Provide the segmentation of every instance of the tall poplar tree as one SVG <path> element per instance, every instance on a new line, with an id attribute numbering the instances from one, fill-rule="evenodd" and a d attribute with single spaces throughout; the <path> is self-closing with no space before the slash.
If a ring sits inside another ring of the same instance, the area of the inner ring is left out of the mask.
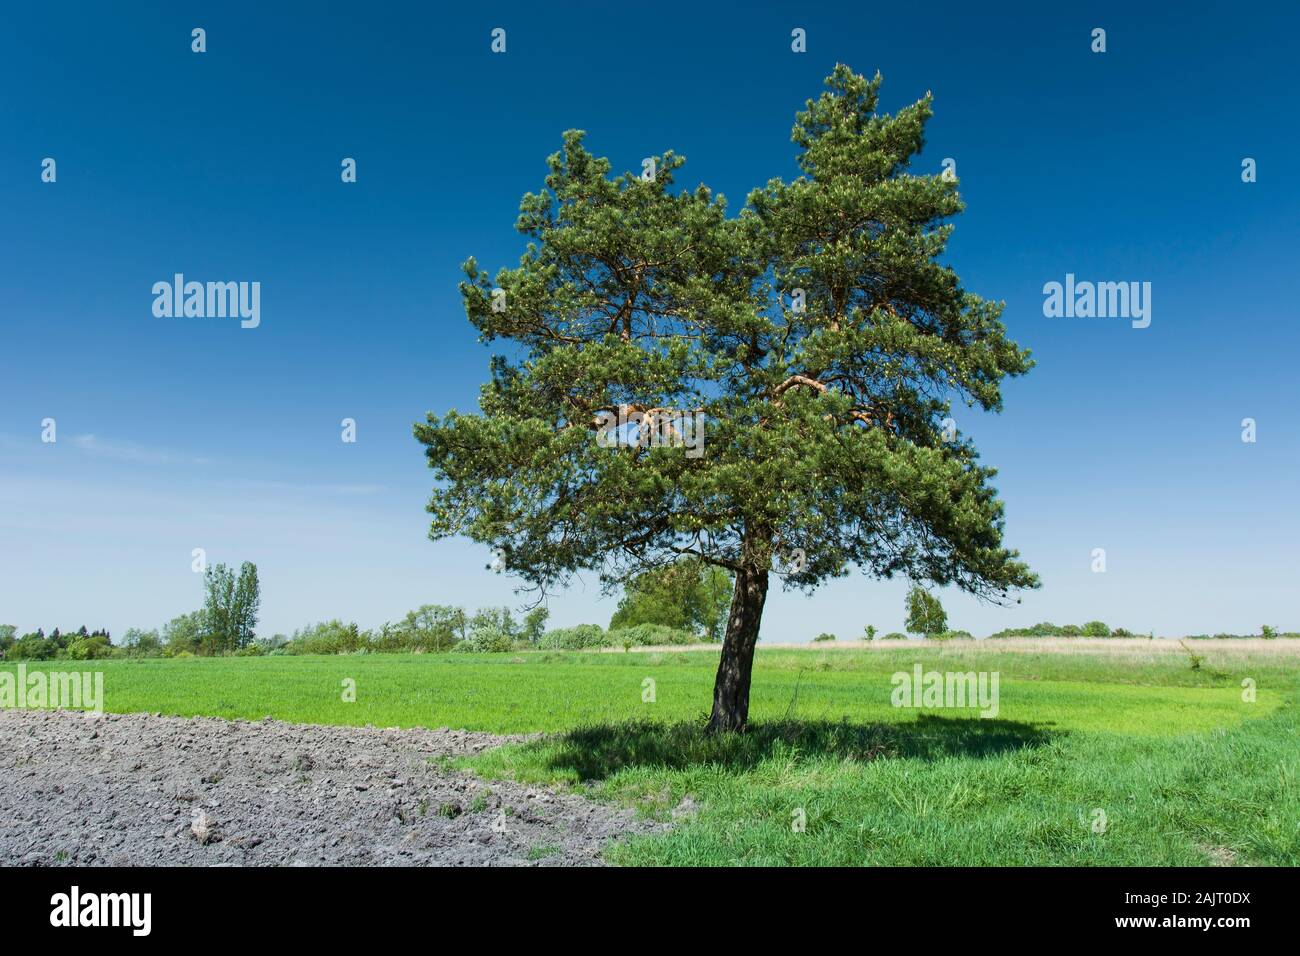
<path id="1" fill-rule="evenodd" d="M 209 567 L 205 574 L 205 604 L 202 614 L 205 633 L 203 642 L 211 652 L 221 652 L 245 647 L 253 642 L 260 605 L 260 588 L 255 564 L 243 561 L 237 578 L 229 567 L 222 563 Z"/>
<path id="2" fill-rule="evenodd" d="M 1035 575 L 1002 543 L 1003 509 L 970 441 L 942 432 L 953 401 L 1000 411 L 1002 379 L 1030 369 L 1029 354 L 1005 336 L 1000 306 L 963 289 L 954 270 L 938 261 L 961 203 L 954 180 L 908 171 L 932 111 L 929 96 L 891 116 L 876 113 L 880 77 L 869 80 L 838 65 L 821 96 L 798 114 L 793 132 L 802 175 L 754 190 L 738 216 L 727 218 L 725 200 L 702 185 L 691 191 L 672 188 L 683 158 L 669 152 L 646 163 L 642 172 L 610 177 L 611 164 L 585 150 L 582 132 L 566 132 L 562 150 L 549 157 L 544 191 L 523 197 L 517 228 L 530 240 L 518 266 L 490 276 L 470 258 L 461 291 L 467 315 L 485 341 L 506 340 L 510 354 L 493 357 L 476 414 L 431 415 L 414 429 L 437 480 L 430 504 L 432 539 L 461 534 L 500 550 L 507 569 L 544 592 L 591 568 L 611 583 L 687 556 L 726 569 L 736 579 L 714 690 L 710 730 L 740 731 L 746 728 L 753 656 L 771 576 L 806 592 L 855 568 L 872 577 L 907 576 L 1002 601 L 1016 588 L 1037 586 Z M 704 424 L 704 446 L 696 453 L 671 440 L 697 419 Z M 640 425 L 612 433 L 605 426 L 618 413 Z"/>

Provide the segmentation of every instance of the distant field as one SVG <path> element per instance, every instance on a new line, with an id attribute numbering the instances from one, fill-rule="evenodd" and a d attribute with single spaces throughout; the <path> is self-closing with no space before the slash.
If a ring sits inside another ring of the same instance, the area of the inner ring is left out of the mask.
<path id="1" fill-rule="evenodd" d="M 88 669 L 104 672 L 106 710 L 253 719 L 269 716 L 290 721 L 356 725 L 453 727 L 501 732 L 562 731 L 589 724 L 633 720 L 690 720 L 707 715 L 716 661 L 713 652 L 468 654 L 156 659 L 88 662 L 28 662 L 28 670 Z M 1120 645 L 1086 654 L 1050 641 L 1040 650 L 991 642 L 962 642 L 939 644 L 901 643 L 865 651 L 840 648 L 760 649 L 756 662 L 751 715 L 755 720 L 795 719 L 893 723 L 915 719 L 915 713 L 891 707 L 891 675 L 921 662 L 926 669 L 1000 672 L 1000 719 L 1081 729 L 1128 730 L 1164 734 L 1229 725 L 1279 706 L 1286 681 L 1300 669 L 1300 642 L 1262 641 L 1263 648 L 1194 645 L 1206 659 L 1200 671 L 1191 670 L 1187 653 Z M 1239 683 L 1242 676 L 1254 676 L 1260 689 L 1256 704 L 1242 704 Z M 356 702 L 343 701 L 343 681 L 356 681 Z M 654 703 L 643 702 L 646 679 L 654 680 Z"/>
<path id="2" fill-rule="evenodd" d="M 710 701 L 715 655 L 677 652 L 237 658 L 29 664 L 33 669 L 94 669 L 105 673 L 105 709 L 355 725 L 453 727 L 501 732 L 561 732 L 549 740 L 508 747 L 466 761 L 480 773 L 575 788 L 679 823 L 668 835 L 643 838 L 615 851 L 615 860 L 634 863 L 903 864 L 1117 864 L 1300 863 L 1300 717 L 1297 712 L 1300 641 L 1189 641 L 1201 667 L 1175 643 L 1059 641 L 957 642 L 851 648 L 761 649 L 755 667 L 751 734 L 739 741 L 714 741 L 698 732 Z M 892 674 L 920 663 L 925 670 L 998 672 L 999 713 L 982 720 L 974 709 L 908 709 L 891 706 Z M 345 679 L 356 682 L 356 703 L 342 701 Z M 1247 677 L 1258 690 L 1253 703 L 1242 699 Z"/>
<path id="3" fill-rule="evenodd" d="M 1040 637 L 1028 638 L 953 639 L 942 644 L 950 648 L 983 648 L 983 652 L 1076 653 L 1104 653 L 1107 657 L 1119 654 L 1146 656 L 1188 653 L 1182 644 L 1198 653 L 1208 650 L 1237 657 L 1243 654 L 1291 657 L 1300 659 L 1300 640 L 1292 638 L 1247 638 L 1217 639 L 1129 638 Z M 794 643 L 766 642 L 761 645 L 761 650 L 822 650 L 869 649 L 877 653 L 916 647 L 934 649 L 940 642 L 906 639 L 840 640 L 823 643 Z M 718 651 L 718 644 L 697 643 L 659 647 L 631 647 L 630 652 L 650 653 L 662 651 Z M 623 653 L 621 646 L 600 649 L 605 653 Z"/>

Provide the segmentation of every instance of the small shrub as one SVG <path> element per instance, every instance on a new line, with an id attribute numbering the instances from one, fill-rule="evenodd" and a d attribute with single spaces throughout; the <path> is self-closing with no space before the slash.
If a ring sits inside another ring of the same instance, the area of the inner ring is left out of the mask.
<path id="1" fill-rule="evenodd" d="M 107 638 L 96 636 L 97 637 L 78 638 L 69 643 L 66 653 L 67 658 L 74 660 L 91 660 L 108 658 L 112 656 L 112 648 Z"/>
<path id="2" fill-rule="evenodd" d="M 689 631 L 658 624 L 643 623 L 630 627 L 614 629 L 607 633 L 611 642 L 621 644 L 625 641 L 630 641 L 633 646 L 662 646 L 701 643 L 701 638 Z"/>
<path id="3" fill-rule="evenodd" d="M 503 631 L 488 627 L 474 633 L 468 641 L 462 643 L 470 645 L 470 649 L 477 652 L 492 653 L 509 653 L 515 649 L 515 640 L 512 635 Z"/>
<path id="4" fill-rule="evenodd" d="M 544 633 L 538 643 L 541 648 L 551 650 L 577 650 L 589 648 L 613 646 L 608 634 L 601 626 L 593 624 L 582 624 L 571 627 L 549 630 Z"/>
<path id="5" fill-rule="evenodd" d="M 831 633 L 827 633 L 823 632 L 814 638 L 814 642 L 832 642 L 836 640 L 836 636 Z"/>

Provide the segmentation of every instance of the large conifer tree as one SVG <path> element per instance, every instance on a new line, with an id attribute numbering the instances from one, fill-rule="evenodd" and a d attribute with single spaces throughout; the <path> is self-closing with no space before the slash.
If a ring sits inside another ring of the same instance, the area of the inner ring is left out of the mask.
<path id="1" fill-rule="evenodd" d="M 938 261 L 961 203 L 955 181 L 908 171 L 932 109 L 929 96 L 892 116 L 876 114 L 879 84 L 838 66 L 822 95 L 799 114 L 793 132 L 802 174 L 789 183 L 776 179 L 752 193 L 739 216 L 727 218 L 724 200 L 702 185 L 692 192 L 672 188 L 683 159 L 669 152 L 640 175 L 609 176 L 610 163 L 587 152 L 580 132 L 565 133 L 563 149 L 550 157 L 545 190 L 524 196 L 517 228 L 530 239 L 519 266 L 490 278 L 471 258 L 461 288 L 467 314 L 485 341 L 508 340 L 512 355 L 494 357 L 477 414 L 430 415 L 414 428 L 438 480 L 430 504 L 432 538 L 461 534 L 500 549 L 509 570 L 541 589 L 552 588 L 582 569 L 599 569 L 607 582 L 690 555 L 728 570 L 736 579 L 714 692 L 710 730 L 745 729 L 753 655 L 771 576 L 778 572 L 789 586 L 807 590 L 856 568 L 873 577 L 907 576 L 999 600 L 1037 580 L 1002 542 L 1002 506 L 971 444 L 940 431 L 953 401 L 999 411 L 1002 378 L 1029 370 L 1029 355 L 1006 337 L 999 306 L 963 289 L 954 270 Z M 702 415 L 706 443 L 698 457 L 674 445 L 612 448 L 596 438 L 609 414 L 618 410 L 658 421 L 622 437 L 637 438 Z"/>

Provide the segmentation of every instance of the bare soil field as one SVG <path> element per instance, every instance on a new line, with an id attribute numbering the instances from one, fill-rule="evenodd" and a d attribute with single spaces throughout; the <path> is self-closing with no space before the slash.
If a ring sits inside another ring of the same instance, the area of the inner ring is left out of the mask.
<path id="1" fill-rule="evenodd" d="M 520 738 L 457 730 L 383 729 L 131 714 L 90 715 L 67 711 L 0 710 L 0 865 L 600 865 L 604 847 L 617 836 L 653 829 L 654 825 L 634 822 L 631 813 L 541 788 L 482 780 L 439 765 L 440 758 L 469 755 Z"/>

